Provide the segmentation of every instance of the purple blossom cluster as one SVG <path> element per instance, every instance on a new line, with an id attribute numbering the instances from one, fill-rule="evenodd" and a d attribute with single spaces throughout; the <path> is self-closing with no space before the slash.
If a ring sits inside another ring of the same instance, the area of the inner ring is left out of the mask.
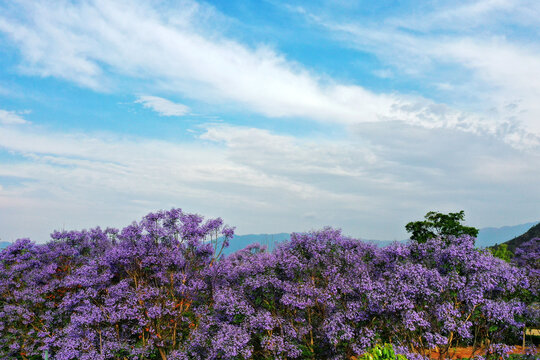
<path id="1" fill-rule="evenodd" d="M 455 345 L 491 346 L 497 354 L 502 350 L 494 346 L 520 333 L 527 315 L 532 316 L 522 294 L 538 294 L 530 280 L 530 271 L 521 269 L 474 248 L 474 239 L 467 236 L 397 244 L 382 248 L 343 236 L 339 230 L 328 228 L 315 232 L 297 234 L 270 253 L 256 244 L 227 257 L 220 254 L 234 236 L 234 229 L 224 225 L 221 219 L 208 220 L 175 209 L 165 212 L 152 213 L 121 230 L 96 228 L 88 231 L 55 232 L 48 244 L 37 244 L 22 238 L 0 253 L 0 358 L 39 359 L 45 351 L 54 360 L 84 359 L 354 359 L 376 344 L 392 343 L 410 358 L 421 358 L 435 347 L 444 358 Z"/>
<path id="2" fill-rule="evenodd" d="M 528 305 L 525 312 L 526 322 L 526 326 L 532 328 L 540 328 L 540 238 L 534 238 L 526 242 L 516 249 L 513 261 L 514 265 L 524 270 L 528 278 L 530 285 L 521 297 L 523 298 Z"/>

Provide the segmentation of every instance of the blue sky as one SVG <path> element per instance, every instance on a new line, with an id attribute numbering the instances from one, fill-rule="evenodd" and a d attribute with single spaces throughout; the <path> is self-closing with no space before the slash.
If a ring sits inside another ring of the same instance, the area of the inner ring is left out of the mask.
<path id="1" fill-rule="evenodd" d="M 477 227 L 511 225 L 540 219 L 540 101 L 540 5 L 534 1 L 300 1 L 0 1 L 0 239 L 7 240 L 28 236 L 37 241 L 45 241 L 52 229 L 123 225 L 153 210 L 175 207 L 209 216 L 221 216 L 241 233 L 306 231 L 328 225 L 342 228 L 346 234 L 375 239 L 404 239 L 404 223 L 420 218 L 428 211 L 466 211 L 468 223 Z"/>

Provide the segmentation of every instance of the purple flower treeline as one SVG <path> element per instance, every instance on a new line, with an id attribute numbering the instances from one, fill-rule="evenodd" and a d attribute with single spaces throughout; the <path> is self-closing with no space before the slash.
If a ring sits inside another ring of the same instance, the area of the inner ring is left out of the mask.
<path id="1" fill-rule="evenodd" d="M 393 343 L 397 349 L 411 359 L 426 356 L 429 349 L 437 348 L 442 357 L 449 355 L 451 348 L 458 345 L 503 349 L 502 343 L 519 338 L 525 323 L 538 324 L 538 281 L 539 241 L 527 245 L 526 251 L 516 253 L 516 267 L 474 248 L 474 239 L 467 236 L 447 239 L 433 239 L 421 244 L 413 242 L 380 248 L 343 236 L 340 231 L 329 228 L 305 234 L 293 234 L 290 241 L 279 246 L 270 254 L 258 246 L 251 246 L 227 257 L 221 256 L 222 250 L 234 236 L 234 229 L 224 225 L 221 219 L 205 220 L 200 216 L 174 209 L 166 212 L 152 213 L 121 230 L 96 228 L 88 231 L 55 232 L 48 244 L 37 244 L 22 238 L 0 253 L 0 357 L 12 359 L 40 359 L 45 350 L 55 360 L 82 359 L 354 359 L 377 343 Z"/>

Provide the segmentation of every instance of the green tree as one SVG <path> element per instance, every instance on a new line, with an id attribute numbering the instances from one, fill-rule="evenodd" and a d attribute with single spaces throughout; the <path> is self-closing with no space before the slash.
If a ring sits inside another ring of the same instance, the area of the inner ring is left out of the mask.
<path id="1" fill-rule="evenodd" d="M 507 262 L 510 262 L 513 256 L 513 253 L 508 249 L 508 245 L 506 244 L 502 244 L 500 245 L 496 245 L 495 247 L 489 248 L 489 250 L 495 258 L 496 257 L 497 257 Z"/>
<path id="2" fill-rule="evenodd" d="M 416 242 L 423 243 L 432 238 L 439 237 L 469 235 L 473 237 L 477 236 L 479 231 L 477 228 L 465 226 L 460 223 L 464 220 L 465 214 L 462 209 L 461 212 L 445 214 L 433 211 L 429 212 L 425 215 L 425 220 L 419 221 L 409 222 L 405 227 L 408 232 L 412 234 L 410 238 Z"/>

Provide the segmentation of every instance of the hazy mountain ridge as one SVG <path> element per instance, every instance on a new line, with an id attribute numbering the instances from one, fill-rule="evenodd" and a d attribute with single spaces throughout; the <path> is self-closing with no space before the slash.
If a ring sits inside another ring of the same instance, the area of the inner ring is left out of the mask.
<path id="1" fill-rule="evenodd" d="M 231 240 L 228 248 L 224 249 L 224 254 L 230 254 L 242 249 L 249 245 L 257 243 L 261 245 L 265 245 L 271 250 L 277 243 L 291 239 L 289 233 L 277 233 L 275 234 L 257 234 L 235 235 L 233 239 Z"/>
<path id="2" fill-rule="evenodd" d="M 539 223 L 540 222 L 532 222 L 511 226 L 505 226 L 497 228 L 491 227 L 480 229 L 479 233 L 477 237 L 476 246 L 479 247 L 488 247 L 507 242 L 516 237 L 520 236 Z"/>
<path id="3" fill-rule="evenodd" d="M 481 248 L 493 246 L 498 244 L 507 243 L 512 252 L 520 244 L 534 237 L 540 237 L 540 222 L 531 222 L 512 226 L 494 227 L 480 228 L 476 243 L 476 246 Z M 268 246 L 270 250 L 278 243 L 290 239 L 290 233 L 278 233 L 274 234 L 255 234 L 235 235 L 228 248 L 223 251 L 226 255 L 242 249 L 251 244 L 257 243 Z M 390 240 L 361 239 L 365 241 L 382 247 L 389 245 L 395 241 Z M 0 250 L 12 244 L 12 242 L 0 241 Z M 405 239 L 397 242 L 403 242 L 408 241 Z"/>
<path id="4" fill-rule="evenodd" d="M 516 248 L 520 246 L 522 244 L 534 238 L 540 238 L 540 223 L 537 224 L 530 228 L 524 233 L 518 236 L 517 236 L 512 239 L 505 242 L 508 246 L 508 250 L 514 252 Z"/>
<path id="5" fill-rule="evenodd" d="M 539 233 L 532 237 L 540 237 L 540 222 L 531 222 L 517 225 L 497 227 L 489 227 L 480 229 L 477 237 L 476 246 L 480 248 L 488 247 L 507 242 L 513 241 L 528 233 L 528 230 L 534 227 Z M 237 235 L 231 240 L 230 245 L 224 252 L 229 254 L 239 250 L 251 244 L 258 243 L 262 245 L 267 245 L 271 250 L 277 243 L 290 239 L 290 233 L 279 233 L 275 234 L 253 234 Z M 383 247 L 391 244 L 396 241 L 387 240 L 361 239 L 361 240 L 367 242 Z M 406 242 L 408 239 L 403 239 L 396 242 Z"/>

